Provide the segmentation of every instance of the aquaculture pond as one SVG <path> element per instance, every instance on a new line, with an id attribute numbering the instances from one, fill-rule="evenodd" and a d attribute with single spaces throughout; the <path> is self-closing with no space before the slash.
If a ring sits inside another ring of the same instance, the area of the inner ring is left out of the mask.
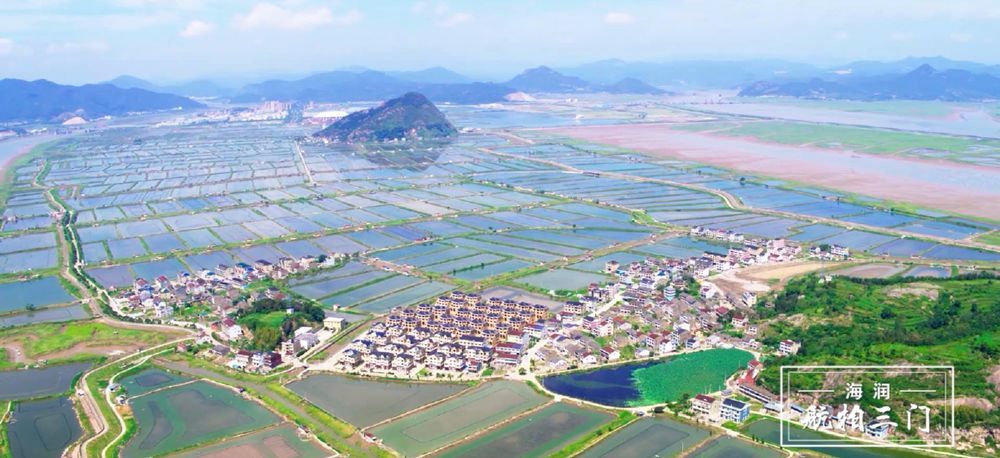
<path id="1" fill-rule="evenodd" d="M 679 400 L 686 394 L 692 396 L 699 393 L 716 391 L 722 388 L 726 379 L 751 360 L 753 355 L 745 351 L 736 349 L 712 349 L 670 357 L 665 359 L 625 364 L 546 377 L 541 381 L 548 390 L 566 396 L 605 405 L 618 407 L 650 405 Z"/>
<path id="2" fill-rule="evenodd" d="M 11 312 L 22 311 L 30 305 L 39 308 L 45 307 L 57 304 L 73 302 L 75 298 L 64 289 L 56 277 L 44 277 L 39 279 L 12 283 L 6 283 L 0 284 L 0 297 L 4 298 L 0 303 L 0 315 Z"/>
<path id="3" fill-rule="evenodd" d="M 59 458 L 68 446 L 81 436 L 82 430 L 74 412 L 71 401 L 66 398 L 54 398 L 44 400 L 20 403 L 13 410 L 8 431 L 11 457 L 16 458 Z"/>
<path id="4" fill-rule="evenodd" d="M 25 399 L 54 395 L 68 390 L 76 376 L 90 368 L 91 362 L 82 362 L 35 369 L 20 370 L 0 372 L 0 400 Z"/>
<path id="5" fill-rule="evenodd" d="M 321 409 L 358 427 L 367 427 L 458 393 L 467 387 L 463 385 L 448 383 L 408 383 L 370 380 L 331 374 L 317 374 L 289 383 L 287 387 Z"/>
<path id="6" fill-rule="evenodd" d="M 801 447 L 794 450 L 806 450 L 818 452 L 837 458 L 899 458 L 922 457 L 927 455 L 913 451 L 893 448 L 834 447 Z M 777 445 L 780 441 L 779 429 L 781 424 L 774 419 L 764 418 L 748 423 L 741 428 L 743 433 L 756 437 L 765 442 Z M 827 439 L 829 438 L 818 431 L 808 430 L 795 426 L 788 425 L 786 440 L 791 437 L 802 442 Z"/>
<path id="7" fill-rule="evenodd" d="M 708 438 L 709 431 L 666 417 L 644 417 L 608 436 L 596 445 L 579 455 L 582 458 L 608 458 L 619 457 L 650 458 L 674 456 L 678 455 Z"/>
<path id="8" fill-rule="evenodd" d="M 89 317 L 88 313 L 80 304 L 75 304 L 67 307 L 51 308 L 47 308 L 36 311 L 17 314 L 7 315 L 0 317 L 0 328 L 11 327 L 31 324 L 77 320 Z"/>

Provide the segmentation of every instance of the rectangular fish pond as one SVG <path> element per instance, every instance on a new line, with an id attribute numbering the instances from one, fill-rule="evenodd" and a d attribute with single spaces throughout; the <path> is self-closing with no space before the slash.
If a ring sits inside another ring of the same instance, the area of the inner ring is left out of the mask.
<path id="1" fill-rule="evenodd" d="M 64 450 L 81 436 L 82 431 L 70 400 L 66 398 L 54 398 L 21 403 L 15 405 L 7 432 L 12 458 L 57 458 L 62 456 Z"/>

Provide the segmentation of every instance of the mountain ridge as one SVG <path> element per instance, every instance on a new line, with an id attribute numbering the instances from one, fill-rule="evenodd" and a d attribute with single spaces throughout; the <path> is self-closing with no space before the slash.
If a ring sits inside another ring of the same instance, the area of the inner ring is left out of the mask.
<path id="1" fill-rule="evenodd" d="M 964 70 L 951 69 L 940 71 L 925 63 L 905 74 L 846 78 L 833 81 L 816 78 L 803 81 L 778 82 L 772 81 L 758 81 L 742 89 L 738 95 L 747 97 L 768 96 L 787 96 L 822 99 L 885 100 L 900 99 L 915 100 L 968 101 L 993 100 L 1000 98 L 1000 78 L 987 74 L 974 73 Z"/>
<path id="2" fill-rule="evenodd" d="M 382 72 L 367 70 L 359 72 L 339 70 L 320 73 L 296 80 L 272 80 L 245 86 L 231 100 L 238 102 L 256 102 L 264 100 L 286 100 L 328 102 L 344 102 L 386 100 L 401 93 L 416 92 L 426 94 L 436 102 L 467 104 L 489 103 L 502 101 L 504 96 L 516 90 L 494 83 L 419 83 L 400 79 Z"/>
<path id="3" fill-rule="evenodd" d="M 125 89 L 109 84 L 89 84 L 80 86 L 62 85 L 44 79 L 31 81 L 15 79 L 2 79 L 0 83 L 0 121 L 52 121 L 63 115 L 76 115 L 91 119 L 108 115 L 116 116 L 134 112 L 158 111 L 179 108 L 197 108 L 205 105 L 187 98 L 171 94 L 166 94 L 135 88 Z"/>

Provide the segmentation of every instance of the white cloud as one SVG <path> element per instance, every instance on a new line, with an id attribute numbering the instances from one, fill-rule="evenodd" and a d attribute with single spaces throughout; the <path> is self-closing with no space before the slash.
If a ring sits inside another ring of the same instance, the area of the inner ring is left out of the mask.
<path id="1" fill-rule="evenodd" d="M 110 46 L 105 41 L 71 41 L 69 42 L 53 43 L 48 45 L 45 51 L 49 54 L 67 54 L 90 53 L 100 53 L 109 50 Z"/>
<path id="2" fill-rule="evenodd" d="M 191 20 L 188 24 L 180 33 L 180 36 L 187 38 L 191 38 L 207 34 L 215 30 L 215 25 L 212 23 L 199 20 Z"/>
<path id="3" fill-rule="evenodd" d="M 630 24 L 635 22 L 635 18 L 631 14 L 623 12 L 610 12 L 605 15 L 604 19 L 605 23 L 618 25 L 625 24 Z"/>
<path id="4" fill-rule="evenodd" d="M 14 43 L 11 39 L 5 38 L 0 38 L 0 55 L 6 55 L 11 54 L 14 50 Z"/>
<path id="5" fill-rule="evenodd" d="M 361 12 L 353 10 L 341 15 L 334 15 L 330 9 L 325 7 L 296 9 L 288 8 L 269 3 L 258 3 L 245 15 L 237 15 L 234 22 L 237 28 L 246 29 L 258 29 L 305 30 L 328 24 L 349 25 L 359 22 L 362 18 Z"/>
<path id="6" fill-rule="evenodd" d="M 450 27 L 465 23 L 471 21 L 473 18 L 473 14 L 466 12 L 456 12 L 447 15 L 443 19 L 438 22 L 438 25 L 445 27 Z"/>

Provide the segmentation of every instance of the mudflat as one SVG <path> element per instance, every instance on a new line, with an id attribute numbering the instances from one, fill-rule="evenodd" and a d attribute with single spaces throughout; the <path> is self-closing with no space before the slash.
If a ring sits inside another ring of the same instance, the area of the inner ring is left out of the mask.
<path id="1" fill-rule="evenodd" d="M 1000 181 L 1000 169 L 942 161 L 858 153 L 804 146 L 785 145 L 740 138 L 731 138 L 674 130 L 668 124 L 652 123 L 551 128 L 546 131 L 592 142 L 630 149 L 657 157 L 693 161 L 751 173 L 821 186 L 898 202 L 909 202 L 926 207 L 1000 220 L 1000 206 L 981 204 L 1000 199 L 1000 189 L 994 185 Z"/>

